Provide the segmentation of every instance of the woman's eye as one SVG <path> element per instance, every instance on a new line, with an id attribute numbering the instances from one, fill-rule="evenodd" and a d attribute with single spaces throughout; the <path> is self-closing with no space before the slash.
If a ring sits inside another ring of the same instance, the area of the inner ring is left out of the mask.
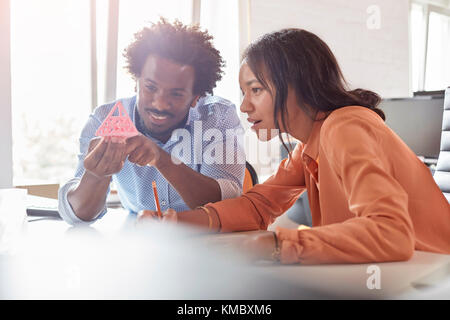
<path id="1" fill-rule="evenodd" d="M 256 94 L 260 93 L 261 89 L 262 88 L 251 88 L 252 92 L 255 94 Z"/>

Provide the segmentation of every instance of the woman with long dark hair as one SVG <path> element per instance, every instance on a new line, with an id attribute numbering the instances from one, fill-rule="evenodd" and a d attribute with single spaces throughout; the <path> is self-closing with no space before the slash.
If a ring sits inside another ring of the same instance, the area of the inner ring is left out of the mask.
<path id="1" fill-rule="evenodd" d="M 261 257 L 279 259 L 283 263 L 361 263 L 406 260 L 417 250 L 444 253 L 450 253 L 450 205 L 434 181 L 430 171 L 394 132 L 385 125 L 383 111 L 377 108 L 380 99 L 377 94 L 363 89 L 349 90 L 335 58 L 327 45 L 316 35 L 301 29 L 286 29 L 265 35 L 249 46 L 243 57 L 239 80 L 244 97 L 240 109 L 247 114 L 259 139 L 273 138 L 270 133 L 273 128 L 289 134 L 301 142 L 279 166 L 275 174 L 240 197 L 206 205 L 196 210 L 177 213 L 168 210 L 164 219 L 206 226 L 214 231 L 237 231 L 265 229 L 294 203 L 302 192 L 307 189 L 312 214 L 313 228 L 296 230 L 278 228 L 276 233 L 258 236 L 244 244 Z"/>

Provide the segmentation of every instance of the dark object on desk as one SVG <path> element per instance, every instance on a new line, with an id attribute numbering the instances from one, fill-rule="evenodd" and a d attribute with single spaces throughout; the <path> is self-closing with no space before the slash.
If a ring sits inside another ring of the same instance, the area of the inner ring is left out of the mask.
<path id="1" fill-rule="evenodd" d="M 25 210 L 27 210 L 27 214 L 28 216 L 43 217 L 49 217 L 61 219 L 61 218 L 58 211 L 59 210 L 51 209 L 36 207 L 29 207 Z"/>
<path id="2" fill-rule="evenodd" d="M 27 215 L 35 217 L 49 217 L 61 219 L 58 210 L 58 200 L 36 196 L 28 195 L 27 198 Z"/>
<path id="3" fill-rule="evenodd" d="M 121 208 L 122 206 L 117 190 L 111 190 L 109 194 L 107 195 L 106 204 L 107 208 Z"/>
<path id="4" fill-rule="evenodd" d="M 417 91 L 413 93 L 413 96 L 416 97 L 425 96 L 429 96 L 443 98 L 445 93 L 445 90 L 437 90 L 433 91 Z"/>
<path id="5" fill-rule="evenodd" d="M 57 221 L 63 220 L 58 216 L 59 217 L 53 216 L 32 216 L 28 215 L 27 223 L 33 222 L 40 221 L 59 220 Z"/>
<path id="6" fill-rule="evenodd" d="M 434 179 L 442 191 L 450 204 L 450 87 L 448 87 L 445 92 L 444 108 L 443 113 L 442 132 L 439 157 L 434 175 Z"/>

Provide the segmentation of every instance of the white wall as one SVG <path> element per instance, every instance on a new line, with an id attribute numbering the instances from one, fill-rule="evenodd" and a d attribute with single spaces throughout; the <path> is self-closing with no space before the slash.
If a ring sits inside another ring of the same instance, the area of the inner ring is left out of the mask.
<path id="1" fill-rule="evenodd" d="M 409 64 L 409 0 L 280 0 L 276 1 L 258 0 L 250 0 L 250 35 L 251 41 L 265 33 L 288 27 L 296 27 L 305 29 L 318 35 L 328 44 L 336 56 L 346 79 L 353 88 L 360 87 L 372 90 L 378 93 L 383 97 L 404 97 L 410 95 Z"/>
<path id="2" fill-rule="evenodd" d="M 336 56 L 345 77 L 351 88 L 360 87 L 375 91 L 383 97 L 405 97 L 411 95 L 410 84 L 409 21 L 409 0 L 245 0 L 240 0 L 239 14 L 240 34 L 240 51 L 241 55 L 247 45 L 263 34 L 289 27 L 303 28 L 316 34 L 328 44 Z M 270 144 L 279 145 L 274 147 L 258 141 L 255 134 L 250 134 L 246 147 L 249 155 L 249 146 L 257 147 L 258 154 L 274 159 L 270 164 L 249 160 L 263 180 L 268 175 L 274 172 L 278 164 L 280 144 L 277 139 L 272 140 Z M 243 116 L 243 124 L 247 129 L 246 116 Z"/>
<path id="3" fill-rule="evenodd" d="M 12 153 L 11 106 L 11 85 L 10 62 L 10 11 L 9 0 L 0 0 L 0 188 L 12 186 Z"/>

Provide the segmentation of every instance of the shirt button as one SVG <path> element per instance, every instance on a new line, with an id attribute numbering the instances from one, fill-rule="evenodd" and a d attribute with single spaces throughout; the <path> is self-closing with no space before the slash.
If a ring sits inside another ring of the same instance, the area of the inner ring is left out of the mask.
<path id="1" fill-rule="evenodd" d="M 164 201 L 161 201 L 161 205 L 165 206 L 167 204 L 166 201 L 162 200 Z"/>

